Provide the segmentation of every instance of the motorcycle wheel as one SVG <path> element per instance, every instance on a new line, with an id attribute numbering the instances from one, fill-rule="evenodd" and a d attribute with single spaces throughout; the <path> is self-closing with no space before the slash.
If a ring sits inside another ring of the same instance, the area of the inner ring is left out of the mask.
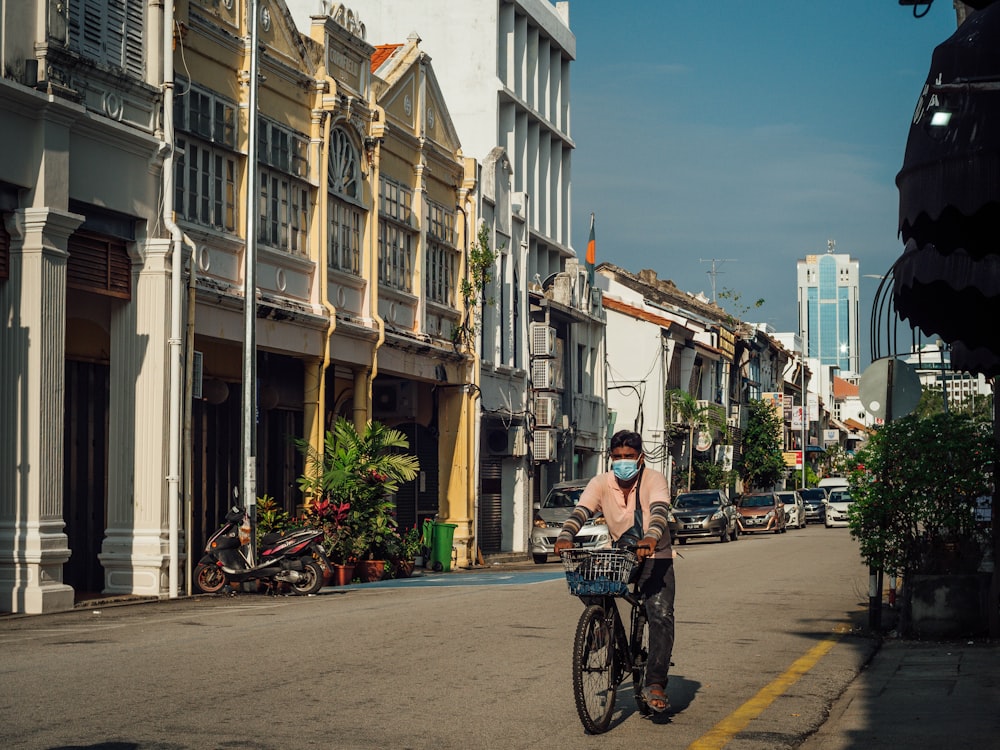
<path id="1" fill-rule="evenodd" d="M 225 574 L 218 566 L 213 563 L 199 563 L 196 567 L 194 573 L 194 587 L 202 593 L 211 594 L 217 593 L 223 589 L 227 582 Z"/>
<path id="2" fill-rule="evenodd" d="M 303 562 L 302 580 L 291 584 L 293 593 L 299 595 L 310 595 L 315 594 L 324 586 L 324 579 L 322 566 L 316 561 L 312 559 L 305 559 Z"/>

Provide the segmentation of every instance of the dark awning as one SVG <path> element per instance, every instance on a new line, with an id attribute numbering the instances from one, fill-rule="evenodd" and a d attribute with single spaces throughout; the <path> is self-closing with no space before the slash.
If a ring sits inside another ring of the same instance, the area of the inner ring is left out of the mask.
<path id="1" fill-rule="evenodd" d="M 893 267 L 893 301 L 898 314 L 928 335 L 936 335 L 952 345 L 952 365 L 957 369 L 994 374 L 1000 373 L 1000 330 L 991 325 L 1000 309 L 1000 92 L 1000 2 L 970 15 L 954 34 L 934 50 L 930 71 L 911 124 L 902 168 L 895 179 L 900 192 L 899 231 L 906 248 Z"/>

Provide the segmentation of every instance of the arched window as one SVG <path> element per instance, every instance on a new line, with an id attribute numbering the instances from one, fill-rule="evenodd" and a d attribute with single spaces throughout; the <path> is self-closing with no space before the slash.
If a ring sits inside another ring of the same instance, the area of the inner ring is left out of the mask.
<path id="1" fill-rule="evenodd" d="M 328 263 L 329 267 L 355 274 L 360 274 L 360 251 L 363 215 L 360 199 L 360 171 L 357 152 L 346 131 L 336 126 L 331 132 L 329 152 L 328 189 L 329 209 L 328 213 L 329 231 Z"/>

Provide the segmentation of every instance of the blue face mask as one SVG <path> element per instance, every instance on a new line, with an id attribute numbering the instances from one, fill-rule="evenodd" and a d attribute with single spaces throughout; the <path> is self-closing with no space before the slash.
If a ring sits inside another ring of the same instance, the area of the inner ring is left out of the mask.
<path id="1" fill-rule="evenodd" d="M 612 469 L 616 478 L 623 481 L 628 481 L 634 478 L 638 472 L 638 461 L 633 459 L 620 459 L 612 462 Z"/>

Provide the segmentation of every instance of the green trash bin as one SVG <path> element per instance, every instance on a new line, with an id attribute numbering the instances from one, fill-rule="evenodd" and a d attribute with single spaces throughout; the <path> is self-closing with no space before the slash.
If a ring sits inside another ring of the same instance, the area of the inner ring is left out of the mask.
<path id="1" fill-rule="evenodd" d="M 447 571 L 451 570 L 453 538 L 457 524 L 451 524 L 434 522 L 433 529 L 431 555 L 431 566 L 434 571 Z"/>

